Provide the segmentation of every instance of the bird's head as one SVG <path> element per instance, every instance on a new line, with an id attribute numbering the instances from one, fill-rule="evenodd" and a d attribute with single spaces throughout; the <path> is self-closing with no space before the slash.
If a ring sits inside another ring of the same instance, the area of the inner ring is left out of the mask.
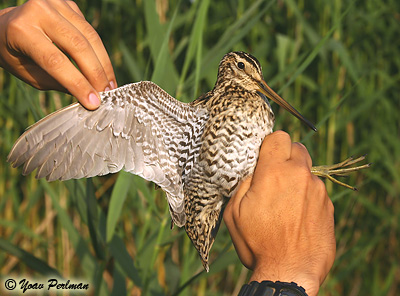
<path id="1" fill-rule="evenodd" d="M 270 88 L 264 80 L 260 63 L 255 57 L 247 53 L 238 51 L 240 52 L 230 52 L 223 57 L 219 65 L 217 81 L 215 87 L 218 88 L 227 89 L 227 87 L 232 87 L 242 89 L 249 92 L 257 92 L 264 100 L 269 99 L 277 103 L 308 126 L 315 131 L 317 130 L 312 123 L 305 118 L 293 107 Z"/>

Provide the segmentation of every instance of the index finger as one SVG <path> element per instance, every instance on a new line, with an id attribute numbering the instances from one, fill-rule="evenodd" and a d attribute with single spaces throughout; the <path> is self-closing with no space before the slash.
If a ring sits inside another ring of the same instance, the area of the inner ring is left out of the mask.
<path id="1" fill-rule="evenodd" d="M 96 109 L 100 103 L 97 92 L 85 77 L 71 62 L 64 53 L 61 52 L 49 39 L 45 37 L 41 31 L 37 30 L 32 30 L 29 32 L 31 40 L 34 40 L 29 47 L 23 49 L 31 59 L 51 76 L 60 84 L 65 87 L 68 91 L 80 101 L 83 106 L 89 109 Z"/>
<path id="2" fill-rule="evenodd" d="M 116 80 L 114 71 L 108 54 L 100 37 L 93 27 L 87 22 L 83 15 L 78 6 L 74 1 L 68 1 L 62 4 L 69 8 L 60 9 L 59 13 L 79 30 L 82 35 L 86 38 L 98 59 L 102 66 L 112 88 L 116 87 Z M 99 91 L 104 91 L 101 89 L 96 89 Z"/>

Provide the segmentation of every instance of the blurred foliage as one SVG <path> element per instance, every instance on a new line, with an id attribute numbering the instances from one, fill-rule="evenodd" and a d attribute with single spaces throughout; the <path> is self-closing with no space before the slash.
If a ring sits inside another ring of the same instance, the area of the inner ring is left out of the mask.
<path id="1" fill-rule="evenodd" d="M 180 100 L 189 101 L 212 88 L 216 78 L 218 62 L 230 50 L 244 50 L 256 56 L 262 65 L 266 82 L 319 127 L 319 133 L 310 132 L 294 118 L 274 105 L 277 120 L 276 129 L 287 130 L 295 141 L 301 141 L 307 146 L 315 164 L 333 163 L 352 155 L 368 153 L 368 160 L 374 164 L 371 169 L 354 175 L 345 181 L 360 187 L 358 193 L 327 183 L 328 189 L 335 206 L 337 253 L 334 267 L 320 290 L 320 295 L 398 295 L 400 291 L 400 119 L 400 2 L 396 0 L 343 1 L 339 0 L 220 1 L 116 0 L 76 1 L 87 19 L 99 33 L 111 57 L 119 84 L 151 79 Z M 199 258 L 182 229 L 169 230 L 170 220 L 165 195 L 140 178 L 124 173 L 91 179 L 49 183 L 44 180 L 36 180 L 33 174 L 23 177 L 20 169 L 12 169 L 6 161 L 7 153 L 24 129 L 46 114 L 72 102 L 74 98 L 55 92 L 39 92 L 0 69 L 0 221 L 0 276 L 14 275 L 35 277 L 57 273 L 65 278 L 80 278 L 91 283 L 91 295 L 235 295 L 250 275 L 237 258 L 226 229 L 223 225 L 211 252 L 211 272 L 203 273 Z M 1 9 L 22 2 L 5 0 L 0 5 Z"/>

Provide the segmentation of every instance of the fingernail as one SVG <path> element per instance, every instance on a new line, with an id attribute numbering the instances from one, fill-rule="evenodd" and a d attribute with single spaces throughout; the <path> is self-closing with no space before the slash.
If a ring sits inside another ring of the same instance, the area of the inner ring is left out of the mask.
<path id="1" fill-rule="evenodd" d="M 109 82 L 111 89 L 115 89 L 115 85 L 113 81 L 111 81 Z"/>
<path id="2" fill-rule="evenodd" d="M 89 100 L 90 104 L 95 105 L 93 106 L 98 106 L 100 104 L 100 100 L 99 99 L 95 93 L 90 93 L 88 100 Z"/>
<path id="3" fill-rule="evenodd" d="M 104 91 L 110 91 L 110 87 L 107 86 Z"/>

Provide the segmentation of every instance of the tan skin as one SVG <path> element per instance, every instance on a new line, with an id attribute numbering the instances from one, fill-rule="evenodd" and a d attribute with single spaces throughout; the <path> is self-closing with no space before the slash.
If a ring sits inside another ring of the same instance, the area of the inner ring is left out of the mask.
<path id="1" fill-rule="evenodd" d="M 321 284 L 332 266 L 335 255 L 335 246 L 333 212 L 333 206 L 327 195 L 324 183 L 310 173 L 311 159 L 304 146 L 290 141 L 290 137 L 285 132 L 276 132 L 266 137 L 262 146 L 259 160 L 254 176 L 244 181 L 225 209 L 224 218 L 241 261 L 248 268 L 254 270 L 251 280 L 293 281 L 306 288 L 309 295 L 316 295 Z M 99 106 L 98 92 L 115 88 L 117 84 L 109 57 L 99 36 L 86 20 L 76 4 L 72 1 L 54 0 L 31 0 L 20 6 L 0 10 L 0 66 L 31 85 L 42 90 L 52 89 L 69 93 L 76 97 L 82 105 L 91 110 L 95 109 Z M 67 55 L 75 62 L 79 69 L 75 67 Z"/>
<path id="2" fill-rule="evenodd" d="M 43 90 L 53 89 L 69 93 L 76 97 L 83 106 L 91 110 L 96 109 L 100 104 L 98 92 L 115 88 L 117 85 L 113 68 L 104 46 L 99 36 L 90 24 L 85 19 L 78 7 L 73 1 L 53 0 L 31 0 L 20 6 L 7 8 L 0 11 L 0 66 L 24 81 L 37 88 Z M 75 67 L 67 55 L 75 62 L 79 69 Z"/>
<path id="3" fill-rule="evenodd" d="M 310 156 L 304 146 L 298 143 L 292 143 L 288 134 L 280 130 L 266 137 L 261 148 L 259 160 L 253 177 L 243 181 L 237 192 L 231 199 L 224 212 L 224 219 L 239 257 L 243 264 L 253 271 L 250 281 L 260 281 L 265 280 L 289 282 L 293 281 L 305 288 L 309 296 L 317 295 L 320 286 L 334 263 L 336 247 L 334 232 L 334 207 L 328 196 L 323 182 L 317 177 L 311 174 L 310 170 L 312 164 Z"/>

